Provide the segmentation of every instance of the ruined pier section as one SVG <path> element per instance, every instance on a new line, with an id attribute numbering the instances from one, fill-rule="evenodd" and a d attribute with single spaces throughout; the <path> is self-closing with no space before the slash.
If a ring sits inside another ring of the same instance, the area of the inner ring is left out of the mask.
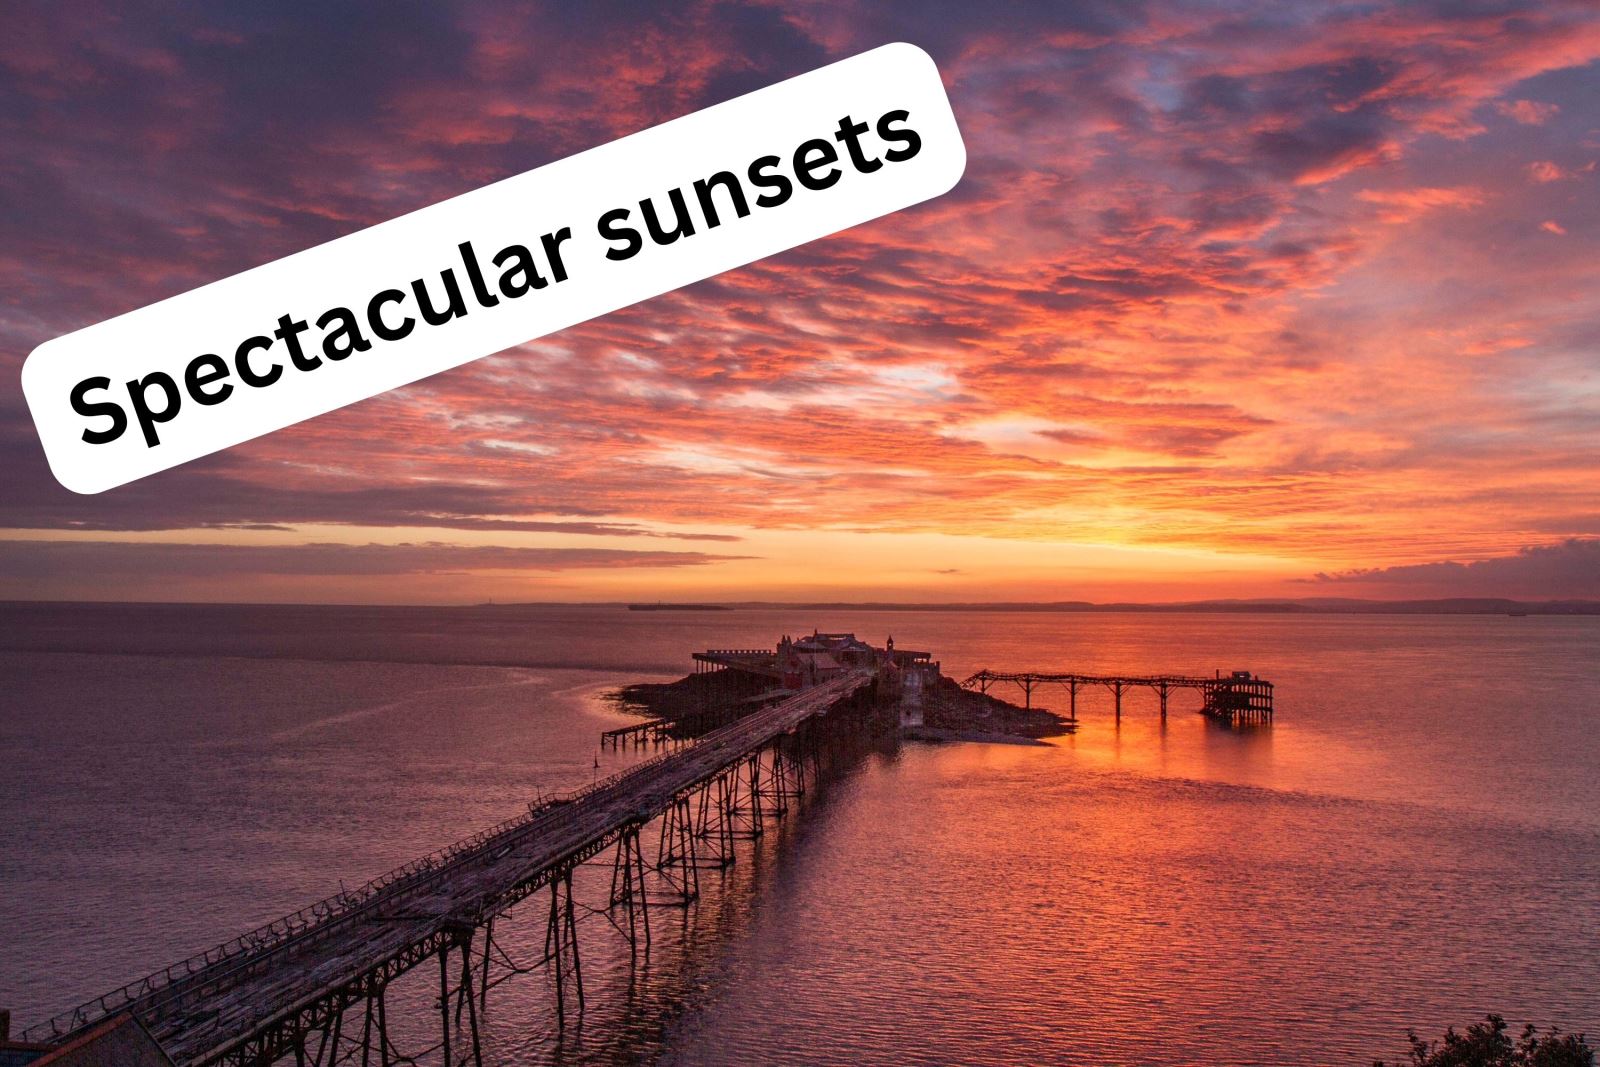
<path id="1" fill-rule="evenodd" d="M 1210 719 L 1233 726 L 1270 724 L 1274 715 L 1273 684 L 1248 671 L 1236 670 L 1226 675 L 1219 671 L 1212 677 L 1176 675 L 1093 675 L 1070 673 L 996 671 L 984 668 L 961 682 L 964 688 L 986 694 L 997 683 L 1012 683 L 1022 691 L 1026 707 L 1031 707 L 1034 692 L 1046 686 L 1059 685 L 1066 689 L 1069 702 L 1068 720 L 1076 724 L 1079 689 L 1103 687 L 1114 695 L 1116 721 L 1120 724 L 1123 712 L 1123 697 L 1129 690 L 1148 689 L 1158 695 L 1160 717 L 1165 721 L 1171 694 L 1181 690 L 1197 691 L 1203 700 L 1199 711 Z"/>

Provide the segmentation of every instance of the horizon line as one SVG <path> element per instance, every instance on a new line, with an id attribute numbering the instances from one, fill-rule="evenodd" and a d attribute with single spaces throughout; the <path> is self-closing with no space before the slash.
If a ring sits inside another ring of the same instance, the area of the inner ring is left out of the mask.
<path id="1" fill-rule="evenodd" d="M 1106 601 L 1068 600 L 1013 601 L 765 600 L 644 601 L 640 600 L 562 600 L 468 601 L 443 603 L 181 600 L 0 599 L 2 606 L 84 606 L 423 609 L 446 610 L 574 607 L 693 611 L 698 610 L 755 610 L 1012 611 L 1062 612 L 1217 611 L 1276 613 L 1360 613 L 1362 609 L 1389 610 L 1405 607 L 1424 614 L 1434 607 L 1442 614 L 1492 613 L 1525 608 L 1552 614 L 1600 614 L 1600 600 L 1584 598 L 1527 599 L 1497 596 L 1458 596 L 1450 597 L 1381 598 L 1323 597 L 1291 598 L 1209 598 L 1175 601 Z"/>

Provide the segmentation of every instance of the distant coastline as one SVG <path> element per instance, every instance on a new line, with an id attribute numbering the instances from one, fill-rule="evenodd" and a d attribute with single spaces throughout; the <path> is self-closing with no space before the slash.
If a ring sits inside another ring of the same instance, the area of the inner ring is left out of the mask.
<path id="1" fill-rule="evenodd" d="M 628 610 L 633 611 L 728 611 L 734 609 L 726 605 L 697 603 L 681 603 L 654 602 L 650 603 L 631 603 L 627 605 Z"/>

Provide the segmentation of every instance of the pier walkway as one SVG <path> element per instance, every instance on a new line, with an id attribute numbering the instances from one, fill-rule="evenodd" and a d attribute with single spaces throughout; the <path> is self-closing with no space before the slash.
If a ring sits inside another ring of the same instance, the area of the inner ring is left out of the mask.
<path id="1" fill-rule="evenodd" d="M 649 938 L 645 903 L 656 903 L 663 887 L 687 901 L 698 891 L 697 865 L 732 862 L 731 839 L 759 833 L 763 812 L 777 814 L 805 788 L 807 741 L 815 753 L 816 730 L 853 707 L 875 676 L 858 669 L 737 719 L 683 748 L 645 762 L 571 795 L 547 799 L 523 815 L 404 867 L 90 1002 L 26 1031 L 26 1040 L 59 1043 L 124 1012 L 138 1018 L 177 1065 L 232 1064 L 260 1067 L 291 1055 L 297 1064 L 414 1062 L 399 1055 L 389 1038 L 383 992 L 389 982 L 431 957 L 438 957 L 441 1040 L 432 1050 L 446 1063 L 481 1062 L 477 1014 L 490 985 L 494 918 L 543 888 L 551 890 L 545 960 L 554 971 L 559 1018 L 583 1001 L 571 883 L 574 866 L 616 847 L 610 906 L 626 910 L 617 927 L 633 940 Z M 663 819 L 648 902 L 640 827 Z"/>

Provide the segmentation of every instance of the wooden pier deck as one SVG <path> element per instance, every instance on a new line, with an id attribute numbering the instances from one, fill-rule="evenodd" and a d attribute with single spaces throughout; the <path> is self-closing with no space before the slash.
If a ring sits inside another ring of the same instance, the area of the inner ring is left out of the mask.
<path id="1" fill-rule="evenodd" d="M 749 765 L 753 791 L 761 752 L 852 699 L 873 681 L 871 671 L 854 671 L 721 726 L 689 746 L 645 762 L 579 792 L 545 801 L 521 816 L 384 876 L 353 892 L 334 897 L 28 1029 L 26 1039 L 59 1043 L 123 1011 L 136 1015 L 177 1064 L 265 1064 L 292 1053 L 298 1062 L 320 1062 L 330 1027 L 334 1050 L 341 1044 L 338 1023 L 346 1008 L 366 1000 L 370 1035 L 373 999 L 388 982 L 434 954 L 441 957 L 441 997 L 449 1003 L 447 955 L 454 946 L 466 963 L 456 1009 L 458 1042 L 462 1004 L 472 1011 L 473 934 L 506 910 L 544 886 L 552 887 L 552 932 L 556 931 L 560 878 L 567 880 L 566 921 L 571 924 L 571 868 L 620 841 L 636 853 L 638 828 L 661 815 L 680 810 L 688 812 L 688 796 L 737 779 Z M 319 1030 L 323 1039 L 313 1060 L 307 1044 Z M 444 1014 L 445 1048 L 451 1043 L 448 1009 Z M 483 970 L 487 976 L 488 943 L 485 939 Z"/>

